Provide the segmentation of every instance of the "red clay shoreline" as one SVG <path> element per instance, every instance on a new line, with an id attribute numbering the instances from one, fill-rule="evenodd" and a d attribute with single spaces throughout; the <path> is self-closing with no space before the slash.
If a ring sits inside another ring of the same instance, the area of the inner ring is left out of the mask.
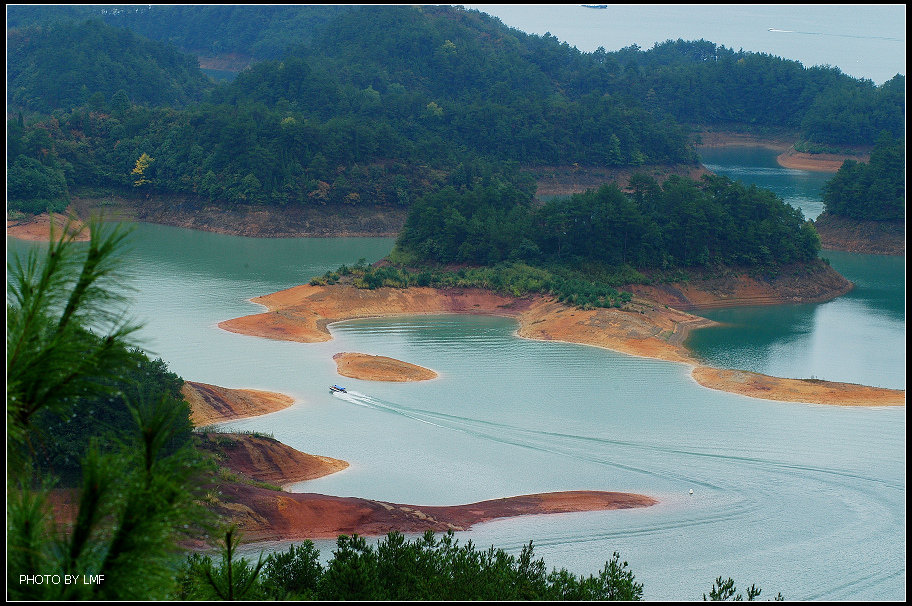
<path id="1" fill-rule="evenodd" d="M 290 485 L 336 473 L 350 467 L 346 461 L 303 453 L 268 436 L 203 431 L 199 437 L 201 449 L 214 455 L 221 465 L 237 476 L 235 480 L 223 479 L 214 486 L 217 497 L 209 507 L 242 530 L 245 542 L 280 540 L 331 539 L 341 534 L 380 535 L 393 531 L 412 533 L 466 529 L 475 524 L 503 517 L 646 507 L 658 503 L 652 497 L 629 493 L 597 491 L 578 491 L 523 495 L 464 505 L 442 506 L 415 506 L 355 497 L 342 497 L 304 492 L 288 492 L 284 489 Z M 290 398 L 281 394 L 250 390 L 233 390 L 211 385 L 187 382 L 185 393 L 206 395 L 189 398 L 194 419 L 204 419 L 209 423 L 265 414 L 277 403 Z M 55 509 L 73 516 L 74 493 L 63 492 L 55 495 Z M 277 490 L 263 486 L 261 482 L 284 488 Z"/>
<path id="2" fill-rule="evenodd" d="M 231 503 L 226 509 L 249 542 L 259 542 L 281 540 L 334 539 L 341 534 L 369 536 L 380 536 L 392 531 L 419 533 L 429 530 L 437 532 L 466 530 L 476 524 L 504 517 L 625 509 L 651 506 L 659 502 L 648 496 L 616 492 L 594 491 L 574 491 L 524 495 L 451 506 L 427 506 L 400 504 L 355 497 L 342 497 L 310 493 L 277 492 L 245 484 L 231 484 L 220 487 L 224 498 Z"/>

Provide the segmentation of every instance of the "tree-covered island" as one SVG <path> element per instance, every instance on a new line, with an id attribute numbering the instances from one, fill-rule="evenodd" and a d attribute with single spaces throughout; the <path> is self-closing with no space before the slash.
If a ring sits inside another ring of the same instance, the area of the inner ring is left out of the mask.
<path id="1" fill-rule="evenodd" d="M 363 289 L 426 287 L 454 290 L 478 288 L 514 299 L 530 296 L 553 299 L 558 309 L 647 314 L 639 288 L 749 277 L 768 282 L 790 281 L 790 299 L 829 296 L 848 285 L 818 258 L 820 239 L 813 224 L 771 192 L 718 176 L 686 177 L 699 168 L 691 131 L 704 127 L 745 129 L 760 134 L 786 127 L 807 150 L 875 145 L 869 165 L 846 163 L 826 189 L 827 215 L 889 223 L 904 220 L 903 156 L 904 76 L 878 86 L 831 69 L 730 49 L 700 39 L 585 54 L 553 37 L 520 33 L 477 11 L 448 6 L 122 7 L 8 6 L 8 90 L 7 161 L 8 218 L 66 209 L 75 199 L 129 205 L 139 215 L 168 221 L 178 214 L 226 213 L 253 208 L 293 217 L 298 212 L 353 216 L 379 207 L 399 236 L 390 257 L 371 267 L 362 262 L 312 279 L 315 287 L 343 282 Z M 121 322 L 117 256 L 125 234 L 95 225 L 85 249 L 64 233 L 48 251 L 8 267 L 7 345 L 8 569 L 10 599 L 640 599 L 643 588 L 616 552 L 596 575 L 578 576 L 535 559 L 531 543 L 517 556 L 460 543 L 448 533 L 409 540 L 394 532 L 374 546 L 345 534 L 328 562 L 308 542 L 253 562 L 236 556 L 237 533 L 213 527 L 213 511 L 240 510 L 221 493 L 281 495 L 278 485 L 239 476 L 221 465 L 238 438 L 197 435 L 180 378 L 134 346 L 134 325 Z M 537 198 L 534 171 L 543 167 L 623 171 L 634 176 L 547 201 Z M 108 580 L 84 585 L 22 584 L 20 574 L 48 573 Z M 198 58 L 246 66 L 226 82 L 204 77 Z M 717 578 L 710 599 L 741 598 L 732 581 Z M 213 557 L 186 551 L 201 538 L 220 540 L 221 550 Z"/>

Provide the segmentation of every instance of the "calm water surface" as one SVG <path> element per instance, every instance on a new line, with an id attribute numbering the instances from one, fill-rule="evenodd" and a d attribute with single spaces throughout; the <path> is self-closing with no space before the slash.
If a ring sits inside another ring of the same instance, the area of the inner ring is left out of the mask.
<path id="1" fill-rule="evenodd" d="M 724 325 L 693 333 L 687 344 L 695 353 L 713 365 L 750 370 L 767 374 L 795 378 L 816 378 L 900 389 L 905 389 L 905 258 L 897 256 L 863 255 L 825 250 L 820 254 L 855 285 L 853 292 L 824 304 L 742 308 L 707 311 L 700 314 Z M 772 190 L 786 202 L 801 210 L 807 218 L 814 219 L 822 212 L 821 189 L 833 174 L 781 168 L 776 162 L 776 152 L 759 148 L 721 148 L 700 150 L 704 164 L 715 173 Z"/>
<path id="2" fill-rule="evenodd" d="M 830 173 L 792 169 L 779 166 L 776 160 L 778 152 L 763 148 L 745 147 L 729 147 L 727 148 L 704 148 L 699 150 L 702 162 L 712 172 L 743 182 L 772 190 L 787 203 L 803 212 L 805 218 L 813 220 L 823 211 L 823 203 L 821 197 L 822 186 L 833 177 Z"/>
<path id="3" fill-rule="evenodd" d="M 333 341 L 314 344 L 283 343 L 228 333 L 217 328 L 218 321 L 261 311 L 248 298 L 297 285 L 343 263 L 379 259 L 391 249 L 391 239 L 256 240 L 140 224 L 134 233 L 130 269 L 146 347 L 187 380 L 284 392 L 297 398 L 294 406 L 276 413 L 230 424 L 226 427 L 264 431 L 302 451 L 349 460 L 351 468 L 294 489 L 423 505 L 458 504 L 535 492 L 582 489 L 630 491 L 656 496 L 660 505 L 636 510 L 525 517 L 486 523 L 458 536 L 484 547 L 492 544 L 516 552 L 531 539 L 546 563 L 582 574 L 596 573 L 617 550 L 645 586 L 644 598 L 658 600 L 700 599 L 718 575 L 733 577 L 740 588 L 755 583 L 767 594 L 781 592 L 787 599 L 900 600 L 905 598 L 905 408 L 844 408 L 764 401 L 703 389 L 690 378 L 688 366 L 622 355 L 591 347 L 517 339 L 512 319 L 439 315 L 349 321 L 332 324 Z M 817 376 L 852 381 L 857 363 L 845 350 L 821 358 L 804 343 L 829 338 L 826 305 L 762 309 L 774 317 L 732 318 L 728 344 L 715 347 L 742 360 L 804 360 Z M 870 280 L 842 301 L 835 323 L 868 332 L 872 315 L 904 332 L 902 274 L 893 264 L 877 270 L 877 259 L 848 255 L 832 262 Z M 441 375 L 437 380 L 410 384 L 376 383 L 339 377 L 331 356 L 342 350 L 386 355 L 432 368 Z M 865 370 L 865 383 L 904 385 L 904 380 L 885 361 Z M 330 395 L 328 384 L 345 383 L 351 393 Z M 8 255 L 36 245 L 9 240 Z M 882 348 L 900 357 L 905 351 L 888 344 Z M 334 544 L 317 543 L 327 558 Z"/>

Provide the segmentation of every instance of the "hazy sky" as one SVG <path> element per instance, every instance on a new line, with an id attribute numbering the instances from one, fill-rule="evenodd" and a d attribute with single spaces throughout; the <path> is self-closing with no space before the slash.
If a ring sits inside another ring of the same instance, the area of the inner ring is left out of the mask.
<path id="1" fill-rule="evenodd" d="M 590 52 L 601 46 L 610 51 L 634 44 L 646 48 L 668 39 L 707 40 L 733 49 L 766 53 L 802 62 L 806 67 L 817 65 L 835 65 L 849 75 L 871 79 L 879 85 L 897 73 L 905 74 L 906 9 L 904 4 L 882 5 L 608 5 L 608 9 L 592 9 L 577 5 L 530 4 L 526 5 L 463 5 L 498 17 L 506 25 L 531 34 L 543 34 L 547 32 L 585 52 Z"/>

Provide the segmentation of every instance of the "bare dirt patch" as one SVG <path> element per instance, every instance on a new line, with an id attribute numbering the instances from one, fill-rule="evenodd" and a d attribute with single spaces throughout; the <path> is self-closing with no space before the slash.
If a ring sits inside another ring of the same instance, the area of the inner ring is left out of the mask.
<path id="1" fill-rule="evenodd" d="M 201 448 L 216 455 L 222 465 L 233 471 L 255 480 L 281 486 L 318 478 L 343 470 L 349 466 L 348 462 L 337 459 L 303 453 L 275 439 L 263 436 L 233 433 L 207 433 L 200 436 Z"/>
<path id="2" fill-rule="evenodd" d="M 702 386 L 752 397 L 783 401 L 812 403 L 845 406 L 905 406 L 905 391 L 879 388 L 847 383 L 825 381 L 813 379 L 793 379 L 773 377 L 747 371 L 718 369 L 707 367 L 699 367 L 694 369 L 692 376 Z"/>
<path id="3" fill-rule="evenodd" d="M 465 530 L 475 524 L 499 518 L 526 515 L 621 509 L 650 506 L 658 502 L 650 497 L 628 493 L 589 491 L 539 494 L 505 498 L 465 505 L 432 507 L 399 504 L 352 497 L 339 497 L 309 493 L 281 493 L 243 484 L 232 484 L 221 487 L 225 503 L 221 508 L 242 530 L 246 539 L 252 541 L 320 539 L 336 538 L 340 534 L 358 534 L 364 536 L 380 536 L 392 531 L 415 533 L 427 531 Z"/>
<path id="4" fill-rule="evenodd" d="M 364 380 L 398 382 L 421 381 L 437 378 L 437 373 L 429 369 L 410 363 L 383 356 L 349 352 L 336 353 L 332 358 L 336 361 L 338 373 L 342 376 Z"/>
<path id="5" fill-rule="evenodd" d="M 820 236 L 823 248 L 864 254 L 905 255 L 905 221 L 868 221 L 851 219 L 824 212 L 813 222 Z"/>
<path id="6" fill-rule="evenodd" d="M 56 237 L 63 233 L 64 228 L 69 220 L 69 233 L 75 233 L 75 241 L 89 241 L 89 232 L 84 223 L 76 218 L 68 219 L 66 215 L 55 213 L 51 216 L 47 212 L 39 215 L 18 220 L 7 220 L 7 236 L 22 240 L 35 241 L 49 241 L 52 223 Z"/>
<path id="7" fill-rule="evenodd" d="M 266 414 L 287 408 L 294 403 L 294 399 L 286 395 L 267 391 L 243 389 L 231 389 L 203 383 L 186 381 L 181 391 L 184 397 L 191 407 L 191 419 L 196 426 L 203 426 L 221 422 Z"/>

